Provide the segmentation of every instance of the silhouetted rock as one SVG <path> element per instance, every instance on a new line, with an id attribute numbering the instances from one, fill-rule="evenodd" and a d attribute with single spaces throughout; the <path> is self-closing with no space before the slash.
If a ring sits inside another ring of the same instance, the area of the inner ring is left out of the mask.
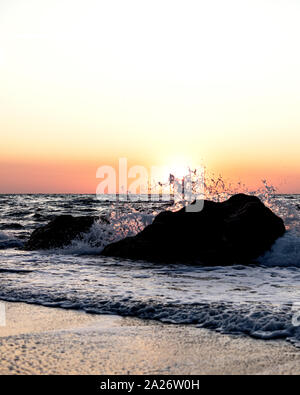
<path id="1" fill-rule="evenodd" d="M 271 248 L 276 239 L 285 234 L 285 227 L 282 219 L 277 216 L 256 197 L 242 194 L 232 196 L 229 200 L 219 203 L 205 200 L 203 210 L 199 212 L 187 212 L 184 208 L 177 212 L 165 211 L 157 215 L 152 225 L 147 226 L 144 230 L 134 237 L 129 237 L 109 245 L 103 250 L 102 254 L 108 256 L 157 261 L 187 262 L 196 260 L 209 265 L 219 265 L 249 263 Z"/>
<path id="2" fill-rule="evenodd" d="M 74 239 L 78 237 L 83 233 L 87 232 L 91 228 L 96 218 L 87 216 L 81 217 L 74 217 L 70 215 L 63 215 L 57 217 L 52 220 L 46 225 L 38 228 L 31 234 L 30 238 L 25 245 L 25 249 L 30 250 L 60 248 L 69 244 Z"/>

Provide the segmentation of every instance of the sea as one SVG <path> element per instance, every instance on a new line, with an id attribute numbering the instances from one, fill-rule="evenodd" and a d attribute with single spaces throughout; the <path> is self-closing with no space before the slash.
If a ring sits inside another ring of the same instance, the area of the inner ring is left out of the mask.
<path id="1" fill-rule="evenodd" d="M 207 267 L 195 262 L 195 265 L 153 263 L 144 261 L 135 261 L 101 256 L 101 251 L 108 243 L 136 233 L 152 222 L 154 217 L 162 210 L 176 210 L 170 202 L 150 201 L 112 201 L 109 197 L 99 200 L 95 195 L 61 194 L 25 194 L 21 195 L 0 195 L 0 299 L 4 301 L 23 302 L 58 308 L 82 310 L 88 313 L 138 317 L 142 319 L 157 320 L 169 325 L 175 324 L 190 325 L 232 335 L 252 337 L 265 340 L 282 339 L 293 343 L 296 347 L 300 347 L 300 195 L 277 195 L 261 197 L 279 215 L 284 219 L 287 229 L 286 234 L 275 243 L 272 249 L 262 256 L 252 265 L 223 266 Z M 90 231 L 64 248 L 45 251 L 25 251 L 22 247 L 34 229 L 47 223 L 56 216 L 64 214 L 94 216 L 95 222 Z M 109 223 L 98 219 L 108 218 Z"/>

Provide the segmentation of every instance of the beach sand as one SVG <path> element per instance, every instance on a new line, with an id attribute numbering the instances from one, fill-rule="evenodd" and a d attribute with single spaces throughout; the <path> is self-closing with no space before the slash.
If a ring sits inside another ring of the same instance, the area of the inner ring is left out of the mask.
<path id="1" fill-rule="evenodd" d="M 156 322 L 116 316 L 93 315 L 80 312 L 20 303 L 5 303 L 6 311 L 6 326 L 0 328 L 0 353 L 1 357 L 0 374 L 204 374 L 300 374 L 300 350 L 283 341 L 263 341 L 250 338 L 224 335 L 190 326 L 168 325 Z"/>

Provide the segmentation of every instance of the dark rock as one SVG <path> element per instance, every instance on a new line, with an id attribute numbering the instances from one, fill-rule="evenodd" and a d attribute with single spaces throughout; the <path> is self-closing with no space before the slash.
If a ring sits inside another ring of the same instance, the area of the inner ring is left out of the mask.
<path id="1" fill-rule="evenodd" d="M 70 215 L 63 215 L 55 218 L 50 222 L 46 225 L 38 228 L 32 233 L 29 240 L 25 244 L 25 249 L 30 250 L 43 249 L 60 248 L 69 244 L 74 239 L 78 237 L 83 233 L 87 232 L 91 227 L 95 221 L 95 217 L 74 217 Z"/>
<path id="2" fill-rule="evenodd" d="M 277 216 L 256 197 L 242 194 L 232 196 L 228 201 L 220 203 L 205 200 L 203 210 L 199 212 L 188 212 L 184 208 L 177 212 L 165 211 L 158 214 L 152 225 L 147 226 L 144 230 L 134 237 L 129 237 L 105 247 L 102 254 L 108 256 L 157 261 L 181 261 L 186 262 L 195 260 L 210 265 L 239 264 L 249 263 L 271 248 L 276 239 L 285 234 L 285 227 L 282 219 Z"/>

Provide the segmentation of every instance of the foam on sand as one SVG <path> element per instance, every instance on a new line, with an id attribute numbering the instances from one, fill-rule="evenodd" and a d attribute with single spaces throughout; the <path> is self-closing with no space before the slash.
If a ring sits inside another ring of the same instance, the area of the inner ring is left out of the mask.
<path id="1" fill-rule="evenodd" d="M 0 351 L 1 357 L 0 374 L 300 374 L 300 353 L 291 346 L 281 341 L 264 342 L 247 338 L 239 338 L 219 334 L 190 326 L 166 325 L 150 321 L 114 316 L 91 315 L 78 312 L 28 305 L 20 303 L 6 303 L 7 319 L 7 327 L 0 327 Z"/>

